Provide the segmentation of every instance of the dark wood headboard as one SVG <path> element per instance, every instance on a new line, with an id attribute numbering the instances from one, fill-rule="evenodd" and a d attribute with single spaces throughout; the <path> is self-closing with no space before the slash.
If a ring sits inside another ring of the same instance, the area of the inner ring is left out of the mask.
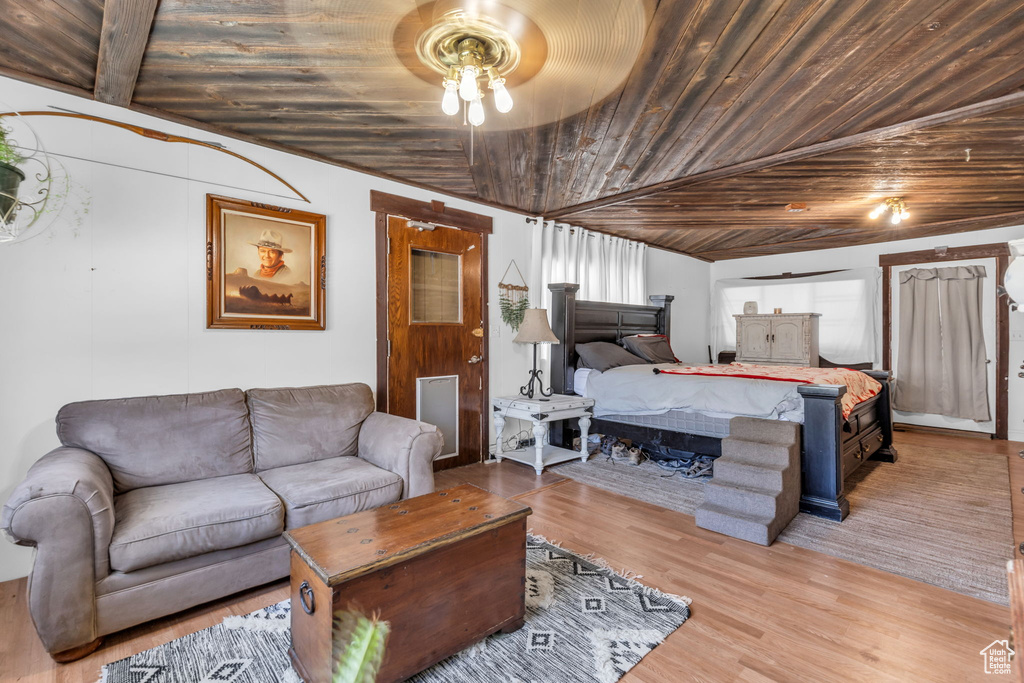
<path id="1" fill-rule="evenodd" d="M 670 308 L 674 297 L 670 295 L 653 295 L 649 297 L 654 305 L 647 306 L 577 300 L 576 295 L 580 285 L 569 283 L 549 284 L 552 295 L 551 326 L 561 343 L 552 347 L 550 386 L 559 394 L 573 394 L 573 376 L 577 359 L 575 344 L 597 341 L 605 341 L 616 343 L 623 337 L 635 334 L 662 334 L 669 336 L 671 327 Z"/>

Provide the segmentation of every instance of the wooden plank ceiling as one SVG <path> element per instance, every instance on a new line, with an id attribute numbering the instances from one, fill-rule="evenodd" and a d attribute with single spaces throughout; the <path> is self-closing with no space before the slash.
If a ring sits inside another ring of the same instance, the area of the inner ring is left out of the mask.
<path id="1" fill-rule="evenodd" d="M 646 19 L 633 64 L 584 64 L 573 79 L 591 89 L 513 87 L 517 128 L 507 131 L 494 111 L 472 140 L 460 117 L 447 117 L 439 110 L 440 88 L 410 74 L 400 30 L 403 20 L 430 7 L 412 0 L 233 0 L 106 0 L 106 17 L 101 0 L 11 0 L 13 11 L 0 15 L 0 72 L 246 137 L 451 193 L 624 236 L 710 260 L 815 249 L 1024 223 L 1024 2 L 1007 0 L 624 0 L 618 11 L 634 2 Z M 559 0 L 575 20 L 547 36 L 550 54 L 562 41 L 602 41 L 617 28 L 588 22 L 588 0 Z M 898 228 L 866 218 L 870 209 L 886 196 L 904 196 L 912 216 Z M 504 4 L 529 14 L 538 0 L 504 0 Z M 806 201 L 809 211 L 788 214 L 783 205 Z M 607 83 L 618 67 L 625 78 Z"/>

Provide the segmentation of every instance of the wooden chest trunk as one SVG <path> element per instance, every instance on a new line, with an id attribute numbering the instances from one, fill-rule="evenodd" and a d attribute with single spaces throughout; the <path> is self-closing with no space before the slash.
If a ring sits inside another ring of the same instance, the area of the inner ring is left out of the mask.
<path id="1" fill-rule="evenodd" d="M 294 668 L 309 683 L 323 683 L 332 680 L 332 614 L 338 610 L 351 610 L 389 622 L 391 629 L 378 679 L 380 683 L 403 680 L 495 632 L 515 630 L 522 625 L 525 613 L 526 518 L 531 509 L 468 484 L 371 510 L 289 531 L 284 534 L 291 546 L 292 645 L 289 651 Z"/>

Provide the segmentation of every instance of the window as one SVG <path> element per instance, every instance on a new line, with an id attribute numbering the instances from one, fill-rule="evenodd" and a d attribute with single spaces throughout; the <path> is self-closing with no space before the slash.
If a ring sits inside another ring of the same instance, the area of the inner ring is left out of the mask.
<path id="1" fill-rule="evenodd" d="M 880 268 L 861 268 L 814 276 L 774 280 L 734 279 L 720 280 L 715 283 L 712 296 L 712 344 L 715 357 L 719 351 L 736 349 L 736 322 L 732 315 L 742 313 L 744 301 L 757 301 L 759 313 L 770 313 L 777 307 L 785 313 L 822 313 L 819 323 L 819 354 L 835 364 L 870 362 L 880 365 L 880 347 L 879 340 L 880 320 L 879 290 Z"/>
<path id="2" fill-rule="evenodd" d="M 412 316 L 412 323 L 460 323 L 462 311 L 461 300 L 461 257 L 458 255 L 413 248 L 410 255 Z"/>

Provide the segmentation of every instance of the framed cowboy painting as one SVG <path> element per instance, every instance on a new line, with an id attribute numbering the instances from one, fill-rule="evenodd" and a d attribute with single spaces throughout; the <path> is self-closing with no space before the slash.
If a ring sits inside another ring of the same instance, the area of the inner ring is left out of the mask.
<path id="1" fill-rule="evenodd" d="M 307 330 L 324 330 L 326 274 L 325 249 L 326 219 L 324 215 L 207 194 L 207 283 L 207 328 Z"/>

